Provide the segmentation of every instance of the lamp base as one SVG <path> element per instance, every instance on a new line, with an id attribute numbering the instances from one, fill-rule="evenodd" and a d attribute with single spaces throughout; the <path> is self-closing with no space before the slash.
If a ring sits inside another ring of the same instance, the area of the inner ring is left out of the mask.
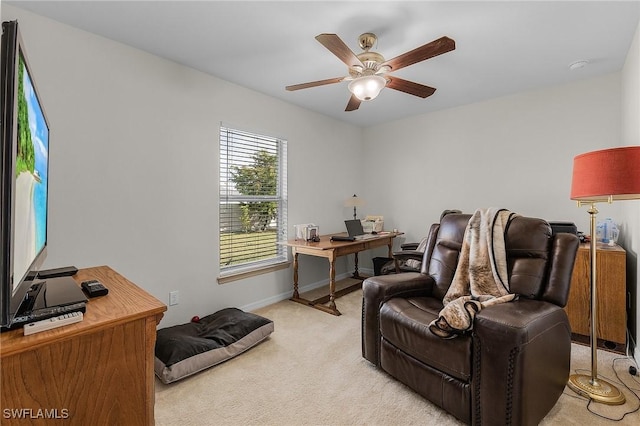
<path id="1" fill-rule="evenodd" d="M 604 380 L 597 378 L 594 384 L 592 381 L 592 377 L 589 375 L 575 374 L 570 376 L 567 385 L 575 392 L 596 402 L 611 405 L 620 405 L 625 403 L 625 397 L 618 388 Z"/>

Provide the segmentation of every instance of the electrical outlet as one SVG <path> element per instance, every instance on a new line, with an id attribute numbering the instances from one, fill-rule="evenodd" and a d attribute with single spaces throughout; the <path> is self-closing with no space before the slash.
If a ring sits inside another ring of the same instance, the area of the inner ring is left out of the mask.
<path id="1" fill-rule="evenodd" d="M 169 293 L 169 304 L 170 306 L 177 305 L 179 302 L 179 292 L 177 291 L 173 291 Z"/>

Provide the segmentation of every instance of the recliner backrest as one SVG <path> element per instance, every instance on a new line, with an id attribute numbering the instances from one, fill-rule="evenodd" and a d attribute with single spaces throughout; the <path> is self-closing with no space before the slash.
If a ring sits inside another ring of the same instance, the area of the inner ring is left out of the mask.
<path id="1" fill-rule="evenodd" d="M 554 236 L 548 223 L 542 219 L 520 216 L 516 216 L 509 223 L 506 229 L 505 245 L 507 253 L 507 259 L 510 288 L 511 292 L 528 298 L 543 299 L 563 307 L 566 303 L 569 286 L 564 280 L 553 280 L 553 274 L 560 268 L 573 268 L 573 264 L 568 261 L 563 263 L 561 246 L 574 235 L 558 234 Z M 422 272 L 431 275 L 435 281 L 433 296 L 442 299 L 446 293 L 454 276 L 467 224 L 472 215 L 468 214 L 450 214 L 442 218 L 440 226 L 432 226 L 429 237 L 433 243 L 428 245 L 423 259 Z M 553 261 L 557 261 L 560 265 L 553 270 Z"/>
<path id="2" fill-rule="evenodd" d="M 552 234 L 550 226 L 547 222 L 541 219 L 517 216 L 510 221 L 506 230 L 505 245 L 507 256 L 510 291 L 528 298 L 539 299 L 544 290 L 548 271 L 549 251 L 552 240 Z"/>
<path id="3" fill-rule="evenodd" d="M 436 234 L 431 236 L 434 243 L 433 246 L 428 248 L 423 259 L 422 268 L 422 273 L 425 273 L 433 277 L 435 281 L 435 286 L 433 290 L 433 296 L 441 300 L 446 293 L 452 281 L 457 266 L 457 262 L 462 245 L 465 230 L 471 214 L 448 214 L 442 218 L 440 223 L 437 228 L 432 227 L 430 231 Z"/>

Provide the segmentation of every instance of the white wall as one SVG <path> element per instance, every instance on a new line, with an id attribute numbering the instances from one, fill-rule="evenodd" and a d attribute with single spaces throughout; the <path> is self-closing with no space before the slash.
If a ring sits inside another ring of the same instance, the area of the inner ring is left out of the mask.
<path id="1" fill-rule="evenodd" d="M 323 232 L 341 232 L 350 213 L 342 204 L 349 195 L 360 192 L 361 171 L 345 160 L 360 155 L 361 129 L 263 95 L 129 47 L 4 4 L 2 20 L 18 19 L 32 70 L 50 121 L 51 146 L 49 255 L 44 267 L 109 265 L 167 304 L 169 291 L 180 290 L 180 304 L 169 308 L 160 326 L 173 325 L 230 306 L 243 307 L 292 295 L 292 269 L 222 285 L 217 284 L 218 221 L 218 134 L 220 122 L 285 138 L 289 141 L 289 231 L 292 236 L 294 223 L 316 222 Z M 307 286 L 328 279 L 328 265 L 325 259 L 302 259 L 300 283 Z M 346 272 L 346 259 L 339 260 L 337 273 Z M 335 164 L 327 174 L 326 164 Z"/>
<path id="2" fill-rule="evenodd" d="M 639 257 L 640 249 L 640 201 L 628 201 L 623 203 L 623 214 L 622 233 L 623 239 L 621 243 L 627 251 L 627 280 L 628 290 L 631 295 L 630 330 L 635 343 L 639 343 L 640 321 L 640 292 L 638 286 L 638 274 L 640 263 Z M 622 145 L 640 145 L 640 23 L 637 29 L 622 72 Z M 640 363 L 640 350 L 636 346 L 634 356 L 637 363 Z"/>
<path id="3" fill-rule="evenodd" d="M 406 119 L 366 129 L 364 133 L 366 160 L 381 165 L 374 168 L 365 167 L 364 196 L 373 200 L 370 213 L 385 214 L 385 222 L 407 232 L 407 240 L 415 241 L 425 234 L 430 224 L 438 221 L 442 209 L 456 208 L 471 213 L 479 207 L 503 207 L 523 215 L 541 217 L 549 220 L 575 222 L 580 230 L 588 231 L 588 214 L 569 199 L 573 157 L 586 151 L 620 145 L 620 73 L 570 84 L 517 94 Z M 619 219 L 620 211 L 613 205 L 602 209 L 603 213 Z"/>

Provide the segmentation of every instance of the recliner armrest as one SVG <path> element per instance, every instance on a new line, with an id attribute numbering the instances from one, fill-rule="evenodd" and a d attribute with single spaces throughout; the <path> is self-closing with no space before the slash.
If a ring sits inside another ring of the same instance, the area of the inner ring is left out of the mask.
<path id="1" fill-rule="evenodd" d="M 379 320 L 380 308 L 383 303 L 393 297 L 407 297 L 426 296 L 430 295 L 434 284 L 433 278 L 428 275 L 416 272 L 370 277 L 363 282 L 362 325 L 362 356 L 376 365 L 379 365 L 379 356 L 380 334 Z"/>
<path id="2" fill-rule="evenodd" d="M 472 399 L 474 418 L 483 424 L 537 424 L 553 406 L 561 394 L 569 376 L 571 347 L 571 331 L 567 316 L 563 309 L 549 302 L 521 298 L 517 301 L 495 305 L 481 310 L 476 316 L 473 329 L 474 351 L 474 371 Z M 543 395 L 537 389 L 546 389 Z"/>
<path id="3" fill-rule="evenodd" d="M 402 250 L 416 250 L 419 245 L 419 243 L 405 243 L 400 246 Z"/>
<path id="4" fill-rule="evenodd" d="M 399 260 L 414 259 L 419 261 L 423 261 L 422 260 L 424 256 L 424 253 L 422 252 L 411 250 L 405 250 L 401 251 L 393 252 L 394 259 L 395 258 Z"/>

